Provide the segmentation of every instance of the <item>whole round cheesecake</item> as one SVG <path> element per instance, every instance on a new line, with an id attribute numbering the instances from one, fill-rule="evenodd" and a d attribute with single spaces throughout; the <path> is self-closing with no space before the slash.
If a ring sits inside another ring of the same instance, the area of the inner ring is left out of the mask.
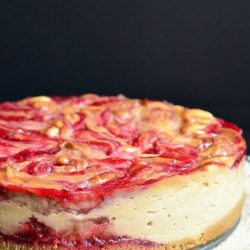
<path id="1" fill-rule="evenodd" d="M 217 118 L 208 112 L 197 109 L 190 109 L 174 105 L 164 101 L 129 99 L 122 96 L 109 97 L 87 94 L 82 96 L 62 97 L 34 97 L 15 102 L 5 102 L 0 105 L 0 249 L 121 249 L 134 250 L 141 249 L 168 250 L 189 249 L 205 244 L 223 234 L 233 226 L 240 219 L 244 194 L 244 167 L 246 146 L 241 129 L 234 125 Z"/>

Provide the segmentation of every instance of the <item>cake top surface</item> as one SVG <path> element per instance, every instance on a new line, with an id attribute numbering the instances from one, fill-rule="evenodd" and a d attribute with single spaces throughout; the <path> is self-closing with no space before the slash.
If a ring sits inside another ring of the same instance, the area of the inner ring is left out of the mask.
<path id="1" fill-rule="evenodd" d="M 131 188 L 150 184 L 154 182 L 174 175 L 185 174 L 198 169 L 213 165 L 220 167 L 236 166 L 245 155 L 246 145 L 242 136 L 242 132 L 237 126 L 216 118 L 208 112 L 197 109 L 189 109 L 161 101 L 129 99 L 121 95 L 113 97 L 99 96 L 91 94 L 87 94 L 76 97 L 48 97 L 44 96 L 27 98 L 17 102 L 5 102 L 0 104 L 0 186 L 4 189 L 11 191 L 31 193 L 41 196 L 63 200 L 80 201 L 97 197 L 103 197 L 118 189 Z"/>

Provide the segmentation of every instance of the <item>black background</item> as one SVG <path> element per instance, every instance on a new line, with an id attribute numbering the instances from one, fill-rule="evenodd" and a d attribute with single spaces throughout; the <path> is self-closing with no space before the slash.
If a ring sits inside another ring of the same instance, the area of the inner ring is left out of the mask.
<path id="1" fill-rule="evenodd" d="M 192 107 L 198 107 L 210 110 L 214 114 L 236 123 L 244 129 L 247 139 L 250 134 L 250 11 L 250 1 L 215 0 L 203 1 L 156 0 L 132 1 L 94 1 L 75 0 L 12 1 L 1 2 L 0 13 L 0 29 L 1 33 L 0 42 L 0 79 L 1 85 L 0 100 L 13 100 L 33 95 L 63 95 L 80 94 L 88 92 L 111 95 L 121 93 L 131 97 L 142 97 L 158 99 L 166 99 L 172 102 Z"/>

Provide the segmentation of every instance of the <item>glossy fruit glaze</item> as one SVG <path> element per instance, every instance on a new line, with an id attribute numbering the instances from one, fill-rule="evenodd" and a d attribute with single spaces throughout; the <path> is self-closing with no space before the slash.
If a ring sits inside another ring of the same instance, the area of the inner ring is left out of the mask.
<path id="1" fill-rule="evenodd" d="M 242 132 L 237 126 L 216 118 L 206 111 L 186 108 L 159 101 L 130 99 L 123 96 L 110 97 L 88 94 L 77 97 L 37 97 L 29 98 L 16 102 L 5 102 L 0 104 L 0 184 L 3 190 L 29 193 L 58 200 L 63 203 L 72 202 L 76 203 L 86 200 L 101 200 L 106 196 L 118 189 L 130 188 L 147 185 L 156 181 L 176 175 L 183 174 L 212 165 L 220 167 L 236 166 L 245 155 L 246 145 L 242 136 Z"/>

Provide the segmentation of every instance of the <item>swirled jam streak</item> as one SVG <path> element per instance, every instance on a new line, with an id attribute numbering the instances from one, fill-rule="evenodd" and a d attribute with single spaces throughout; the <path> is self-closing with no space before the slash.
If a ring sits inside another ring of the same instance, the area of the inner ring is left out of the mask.
<path id="1" fill-rule="evenodd" d="M 211 113 L 197 109 L 190 109 L 160 101 L 129 99 L 121 95 L 113 97 L 99 96 L 90 94 L 77 97 L 34 97 L 15 102 L 5 102 L 0 104 L 0 183 L 1 189 L 0 214 L 0 231 L 3 244 L 19 244 L 28 248 L 33 246 L 42 247 L 94 249 L 158 249 L 188 249 L 217 237 L 233 225 L 240 215 L 243 191 L 244 165 L 246 146 L 241 130 L 235 125 L 214 117 Z"/>

